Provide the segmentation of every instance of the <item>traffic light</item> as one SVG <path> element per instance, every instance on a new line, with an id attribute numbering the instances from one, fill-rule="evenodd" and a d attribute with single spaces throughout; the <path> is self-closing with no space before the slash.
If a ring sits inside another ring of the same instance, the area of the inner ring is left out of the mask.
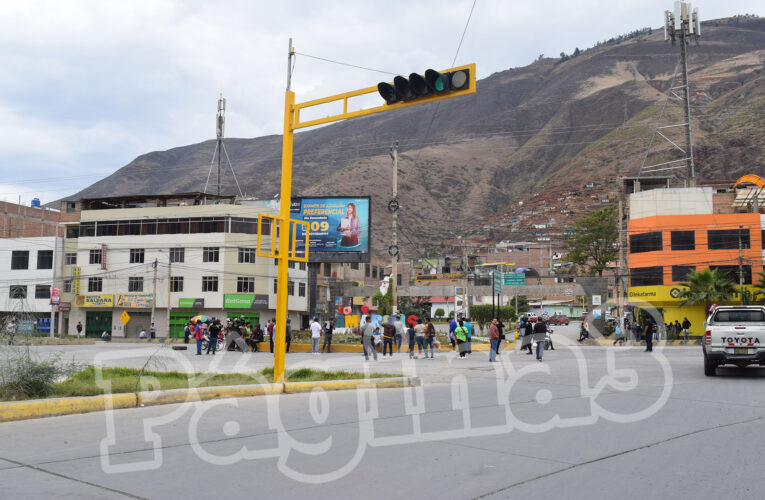
<path id="1" fill-rule="evenodd" d="M 380 82 L 377 87 L 379 93 L 389 106 L 402 101 L 408 101 L 439 94 L 469 89 L 471 81 L 470 69 L 464 68 L 453 71 L 438 72 L 432 69 L 426 70 L 424 76 L 417 73 L 410 74 L 408 79 L 402 76 L 396 76 L 392 84 L 385 82 Z"/>

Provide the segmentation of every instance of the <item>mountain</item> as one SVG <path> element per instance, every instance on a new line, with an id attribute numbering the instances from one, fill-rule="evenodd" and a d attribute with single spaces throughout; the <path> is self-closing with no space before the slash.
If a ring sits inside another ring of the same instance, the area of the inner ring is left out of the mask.
<path id="1" fill-rule="evenodd" d="M 458 234 L 480 234 L 520 239 L 530 236 L 513 230 L 509 221 L 519 209 L 543 221 L 552 217 L 565 229 L 582 210 L 608 202 L 620 176 L 636 176 L 645 158 L 648 165 L 672 158 L 670 143 L 655 140 L 646 159 L 659 116 L 662 124 L 683 123 L 682 107 L 666 99 L 669 87 L 679 85 L 679 48 L 664 41 L 661 30 L 644 29 L 556 59 L 542 58 L 527 66 L 499 72 L 479 81 L 474 95 L 356 119 L 296 134 L 294 145 L 293 191 L 295 195 L 372 195 L 372 246 L 379 251 L 389 246 L 390 220 L 386 206 L 391 197 L 391 161 L 387 153 L 394 140 L 399 140 L 400 245 L 405 256 L 418 256 Z M 688 67 L 691 90 L 692 123 L 697 176 L 702 179 L 732 179 L 747 173 L 763 173 L 765 142 L 765 83 L 762 72 L 765 61 L 765 20 L 750 15 L 703 22 L 701 43 L 688 46 Z M 70 198 L 197 191 L 203 190 L 215 141 L 205 142 L 146 154 Z M 281 135 L 248 139 L 226 139 L 226 148 L 240 183 L 248 194 L 270 199 L 280 188 Z M 226 176 L 223 192 L 234 193 L 233 180 Z M 684 145 L 681 130 L 673 139 Z M 571 202 L 578 197 L 588 202 Z"/>

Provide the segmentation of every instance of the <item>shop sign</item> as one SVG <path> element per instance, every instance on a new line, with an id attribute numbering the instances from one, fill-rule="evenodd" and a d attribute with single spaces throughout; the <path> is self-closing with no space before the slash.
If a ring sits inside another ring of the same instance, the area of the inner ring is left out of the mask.
<path id="1" fill-rule="evenodd" d="M 204 298 L 179 298 L 178 304 L 178 308 L 200 309 L 204 308 Z"/>
<path id="2" fill-rule="evenodd" d="M 229 309 L 259 309 L 268 308 L 268 294 L 224 294 L 224 308 Z"/>
<path id="3" fill-rule="evenodd" d="M 80 308 L 103 307 L 114 308 L 114 295 L 77 295 L 75 298 L 75 305 Z"/>
<path id="4" fill-rule="evenodd" d="M 118 294 L 116 307 L 125 308 L 151 308 L 153 301 L 153 294 Z"/>
<path id="5" fill-rule="evenodd" d="M 57 311 L 59 312 L 63 312 L 70 311 L 71 309 L 71 303 L 69 302 L 61 302 L 57 307 Z"/>

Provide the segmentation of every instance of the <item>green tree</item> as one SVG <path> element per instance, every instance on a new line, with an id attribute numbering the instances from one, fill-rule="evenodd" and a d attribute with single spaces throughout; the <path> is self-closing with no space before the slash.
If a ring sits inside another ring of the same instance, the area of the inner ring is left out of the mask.
<path id="1" fill-rule="evenodd" d="M 434 313 L 435 317 L 438 318 L 443 318 L 445 314 L 445 312 L 443 308 L 437 308 Z"/>
<path id="2" fill-rule="evenodd" d="M 617 208 L 612 206 L 593 211 L 577 220 L 575 224 L 573 237 L 564 243 L 564 248 L 569 250 L 567 258 L 573 263 L 588 268 L 588 274 L 601 276 L 608 263 L 617 257 L 618 249 Z"/>
<path id="3" fill-rule="evenodd" d="M 716 269 L 710 269 L 709 268 L 699 271 L 690 271 L 686 277 L 687 282 L 679 284 L 685 288 L 679 297 L 682 299 L 681 305 L 692 305 L 701 303 L 705 303 L 705 315 L 713 302 L 719 303 L 731 300 L 736 294 L 736 285 L 723 273 Z"/>

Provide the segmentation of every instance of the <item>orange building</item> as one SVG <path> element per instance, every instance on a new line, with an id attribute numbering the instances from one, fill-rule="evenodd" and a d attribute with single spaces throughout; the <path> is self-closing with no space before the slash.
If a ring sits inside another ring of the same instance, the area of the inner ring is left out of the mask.
<path id="1" fill-rule="evenodd" d="M 643 309 L 655 308 L 664 318 L 665 324 L 678 320 L 681 324 L 686 316 L 692 324 L 691 335 L 698 336 L 703 334 L 706 315 L 703 304 L 694 306 L 681 306 L 682 283 L 690 271 L 715 268 L 727 274 L 738 285 L 740 269 L 745 288 L 751 292 L 752 284 L 759 282 L 759 273 L 763 271 L 763 232 L 765 221 L 760 213 L 741 212 L 735 213 L 732 193 L 717 193 L 712 187 L 662 189 L 633 193 L 630 197 L 630 219 L 628 224 L 629 258 L 628 303 Z"/>

